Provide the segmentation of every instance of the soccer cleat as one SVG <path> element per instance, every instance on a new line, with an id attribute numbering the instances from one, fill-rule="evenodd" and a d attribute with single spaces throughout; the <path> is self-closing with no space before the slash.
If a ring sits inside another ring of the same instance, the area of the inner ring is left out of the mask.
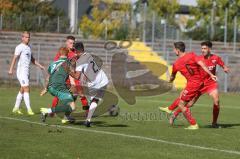
<path id="1" fill-rule="evenodd" d="M 191 125 L 188 127 L 184 129 L 188 130 L 195 130 L 199 129 L 199 128 L 198 124 L 194 124 L 196 125 Z"/>
<path id="2" fill-rule="evenodd" d="M 13 108 L 12 112 L 15 114 L 17 114 L 22 115 L 23 113 L 19 110 L 21 109 L 16 108 Z"/>
<path id="3" fill-rule="evenodd" d="M 159 107 L 159 110 L 167 113 L 170 114 L 172 113 L 172 110 L 169 110 L 168 107 Z"/>
<path id="4" fill-rule="evenodd" d="M 72 117 L 68 115 L 67 117 L 66 114 L 62 120 L 61 119 L 62 124 L 70 123 L 74 123 L 75 122 L 75 118 Z"/>
<path id="5" fill-rule="evenodd" d="M 40 108 L 41 116 L 42 123 L 43 122 L 45 122 L 48 114 L 48 108 Z"/>
<path id="6" fill-rule="evenodd" d="M 65 124 L 69 122 L 69 120 L 65 119 L 63 119 L 61 120 L 62 124 Z"/>
<path id="7" fill-rule="evenodd" d="M 49 111 L 47 110 L 50 108 L 40 108 L 40 112 L 46 114 L 48 114 Z"/>
<path id="8" fill-rule="evenodd" d="M 40 117 L 42 122 L 45 122 L 47 117 L 47 114 L 41 113 L 41 116 Z"/>
<path id="9" fill-rule="evenodd" d="M 40 108 L 41 116 L 42 123 L 43 122 L 45 122 L 48 114 L 48 108 Z"/>
<path id="10" fill-rule="evenodd" d="M 91 127 L 91 122 L 87 120 L 82 124 L 85 125 L 87 127 Z"/>
<path id="11" fill-rule="evenodd" d="M 212 123 L 212 126 L 210 127 L 215 128 L 223 128 L 221 126 L 216 123 Z"/>
<path id="12" fill-rule="evenodd" d="M 169 121 L 170 125 L 174 125 L 174 123 L 176 119 L 177 118 L 173 115 L 171 115 L 169 119 Z"/>
<path id="13" fill-rule="evenodd" d="M 28 113 L 28 115 L 34 115 L 35 113 L 31 110 L 29 110 Z"/>

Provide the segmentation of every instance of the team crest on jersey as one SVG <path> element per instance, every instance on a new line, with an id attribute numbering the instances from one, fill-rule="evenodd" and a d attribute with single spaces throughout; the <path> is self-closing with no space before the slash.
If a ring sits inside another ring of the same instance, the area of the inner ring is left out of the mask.
<path id="1" fill-rule="evenodd" d="M 213 62 L 215 65 L 216 61 L 217 60 L 212 60 L 212 64 Z"/>

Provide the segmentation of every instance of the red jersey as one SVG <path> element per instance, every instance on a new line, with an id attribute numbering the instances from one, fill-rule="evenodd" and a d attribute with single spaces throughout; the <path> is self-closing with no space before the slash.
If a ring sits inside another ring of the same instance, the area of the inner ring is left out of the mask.
<path id="1" fill-rule="evenodd" d="M 205 64 L 210 72 L 214 75 L 216 75 L 216 66 L 218 65 L 222 67 L 222 69 L 224 65 L 225 65 L 221 58 L 221 57 L 218 56 L 214 54 L 212 54 L 207 58 L 206 58 L 202 55 L 198 57 L 205 63 Z M 209 74 L 207 74 L 202 68 L 201 70 L 201 74 L 204 79 L 204 83 L 207 82 L 217 82 L 215 81 L 211 78 Z"/>
<path id="2" fill-rule="evenodd" d="M 201 67 L 197 62 L 201 59 L 193 52 L 189 53 L 187 53 L 183 56 L 179 58 L 174 62 L 173 66 L 172 73 L 175 74 L 179 71 L 182 75 L 186 78 L 187 82 L 202 82 L 202 78 L 200 72 L 200 67 Z"/>
<path id="3" fill-rule="evenodd" d="M 75 50 L 70 50 L 72 51 L 69 51 L 68 55 L 68 59 L 73 59 L 71 58 L 75 57 Z M 59 51 L 55 56 L 54 59 L 54 61 L 57 61 L 60 57 Z"/>

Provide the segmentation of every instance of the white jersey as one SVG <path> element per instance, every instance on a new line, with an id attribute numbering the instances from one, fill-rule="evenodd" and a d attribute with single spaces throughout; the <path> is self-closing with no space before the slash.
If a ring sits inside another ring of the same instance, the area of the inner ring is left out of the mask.
<path id="1" fill-rule="evenodd" d="M 83 86 L 85 85 L 90 88 L 99 89 L 107 85 L 109 81 L 105 73 L 97 64 L 92 55 L 88 53 L 84 53 L 78 60 L 77 62 L 76 71 L 80 71 L 82 74 L 80 80 Z"/>
<path id="2" fill-rule="evenodd" d="M 31 57 L 32 55 L 30 46 L 22 43 L 18 45 L 15 49 L 15 53 L 13 54 L 18 55 L 19 55 L 19 58 L 17 68 L 17 76 L 21 75 L 22 74 L 27 75 L 28 77 L 29 73 L 29 70 L 31 61 Z"/>

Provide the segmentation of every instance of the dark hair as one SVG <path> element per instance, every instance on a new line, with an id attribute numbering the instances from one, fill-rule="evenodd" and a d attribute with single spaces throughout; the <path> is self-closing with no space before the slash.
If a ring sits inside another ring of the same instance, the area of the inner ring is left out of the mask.
<path id="1" fill-rule="evenodd" d="M 69 40 L 69 39 L 75 41 L 75 37 L 73 36 L 67 36 L 66 39 Z"/>
<path id="2" fill-rule="evenodd" d="M 74 47 L 77 51 L 79 51 L 83 52 L 84 50 L 84 46 L 82 42 L 75 42 Z"/>
<path id="3" fill-rule="evenodd" d="M 180 42 L 175 42 L 174 45 L 175 49 L 177 49 L 181 51 L 181 52 L 185 52 L 185 46 L 184 42 L 178 41 Z"/>
<path id="4" fill-rule="evenodd" d="M 201 46 L 207 46 L 208 48 L 212 48 L 212 42 L 210 41 L 205 41 L 201 43 Z"/>

